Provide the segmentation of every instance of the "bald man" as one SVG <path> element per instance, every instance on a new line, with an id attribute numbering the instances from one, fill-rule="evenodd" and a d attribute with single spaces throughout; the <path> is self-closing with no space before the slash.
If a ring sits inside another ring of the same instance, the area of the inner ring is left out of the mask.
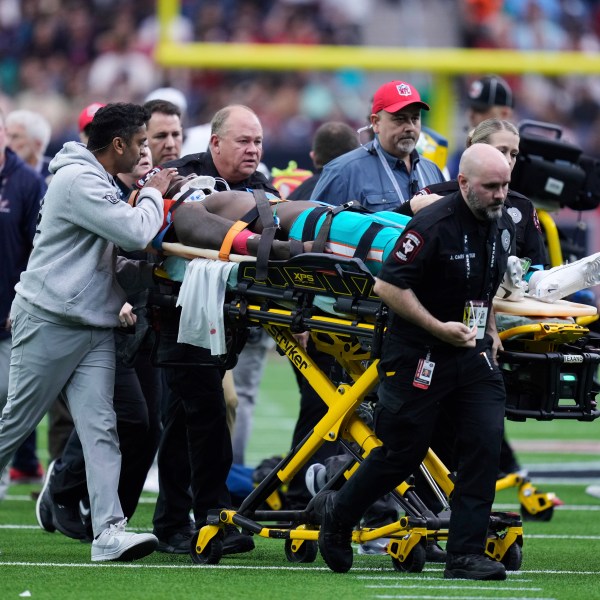
<path id="1" fill-rule="evenodd" d="M 327 564 L 333 571 L 346 572 L 351 568 L 353 558 L 351 532 L 369 505 L 416 472 L 430 445 L 431 434 L 440 405 L 446 407 L 456 421 L 458 462 L 459 466 L 452 498 L 445 577 L 485 580 L 505 580 L 505 566 L 486 557 L 484 551 L 495 486 L 503 427 L 505 396 L 503 379 L 495 358 L 499 342 L 493 315 L 492 299 L 502 279 L 514 241 L 514 226 L 504 207 L 510 176 L 509 164 L 499 151 L 488 145 L 476 144 L 465 151 L 460 161 L 459 191 L 424 208 L 410 221 L 378 275 L 374 290 L 392 310 L 381 353 L 379 399 L 375 409 L 375 430 L 383 445 L 373 450 L 339 491 L 326 491 L 315 498 L 315 509 L 321 520 L 319 548 Z"/>

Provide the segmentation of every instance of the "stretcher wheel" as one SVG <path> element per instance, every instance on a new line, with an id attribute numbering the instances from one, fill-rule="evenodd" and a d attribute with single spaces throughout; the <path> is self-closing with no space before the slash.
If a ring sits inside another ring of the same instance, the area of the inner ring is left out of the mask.
<path id="1" fill-rule="evenodd" d="M 218 564 L 222 558 L 223 552 L 223 545 L 222 532 L 213 537 L 207 544 L 202 552 L 198 553 L 196 549 L 196 544 L 198 537 L 198 531 L 192 537 L 190 544 L 190 553 L 193 563 L 198 564 Z"/>
<path id="2" fill-rule="evenodd" d="M 521 504 L 521 515 L 523 521 L 531 521 L 548 522 L 552 519 L 554 510 L 554 506 L 551 506 L 544 510 L 534 513 L 529 512 L 525 506 Z"/>
<path id="3" fill-rule="evenodd" d="M 418 543 L 410 552 L 404 561 L 400 561 L 400 560 L 392 556 L 392 563 L 395 570 L 401 572 L 405 572 L 418 573 L 422 572 L 426 562 L 426 549 L 424 543 Z"/>
<path id="4" fill-rule="evenodd" d="M 318 554 L 318 546 L 317 542 L 310 540 L 305 540 L 298 549 L 297 551 L 293 551 L 292 546 L 293 541 L 295 540 L 287 539 L 285 541 L 285 554 L 288 561 L 294 563 L 311 563 L 315 561 Z"/>
<path id="5" fill-rule="evenodd" d="M 501 560 L 505 567 L 507 571 L 517 571 L 520 569 L 522 562 L 522 550 L 521 546 L 517 543 L 513 543 L 508 549 Z"/>

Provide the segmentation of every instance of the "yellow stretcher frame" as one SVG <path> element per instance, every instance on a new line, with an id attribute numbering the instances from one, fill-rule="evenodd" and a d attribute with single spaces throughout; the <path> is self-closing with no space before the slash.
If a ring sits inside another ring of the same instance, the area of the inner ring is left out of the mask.
<path id="1" fill-rule="evenodd" d="M 260 510 L 259 506 L 276 494 L 279 487 L 289 482 L 324 443 L 343 441 L 346 448 L 353 444 L 356 463 L 343 474 L 348 479 L 360 460 L 381 443 L 373 431 L 356 413 L 356 409 L 378 383 L 377 359 L 372 356 L 383 331 L 382 314 L 358 315 L 330 316 L 310 311 L 303 300 L 299 308 L 288 309 L 255 299 L 237 298 L 226 305 L 227 316 L 237 326 L 260 325 L 275 341 L 281 353 L 285 354 L 327 405 L 327 412 L 298 447 L 293 449 L 244 501 L 238 510 L 218 509 L 210 511 L 207 523 L 192 540 L 190 551 L 193 562 L 200 564 L 218 564 L 222 555 L 222 528 L 227 524 L 233 524 L 261 537 L 284 539 L 286 556 L 292 562 L 313 562 L 317 555 L 318 520 L 311 513 L 310 506 L 304 511 Z M 386 548 L 397 571 L 420 572 L 425 564 L 425 544 L 427 540 L 443 541 L 447 539 L 448 518 L 434 516 L 420 501 L 409 483 L 404 482 L 395 489 L 395 495 L 408 515 L 391 524 L 376 528 L 363 528 L 353 531 L 352 542 L 361 543 L 383 537 L 392 539 Z M 360 261 L 344 261 L 318 254 L 321 267 L 324 261 L 331 266 L 322 268 L 325 277 L 317 277 L 308 284 L 309 276 L 298 277 L 301 262 L 270 263 L 280 270 L 262 290 L 265 294 L 275 288 L 285 289 L 284 278 L 306 282 L 306 287 L 324 292 L 328 286 L 336 287 L 341 296 L 352 296 L 352 288 L 362 291 L 373 305 L 378 300 L 361 278 L 367 277 L 372 288 L 372 277 Z M 523 532 L 518 514 L 499 514 L 492 515 L 486 552 L 491 558 L 503 562 L 508 570 L 519 570 L 522 559 Z M 311 333 L 318 349 L 332 355 L 350 377 L 351 383 L 334 384 L 319 368 L 292 335 L 298 327 Z M 421 468 L 447 499 L 454 487 L 449 471 L 430 449 Z M 344 281 L 341 286 L 336 280 L 336 263 L 362 264 L 362 271 Z M 291 522 L 289 528 L 280 524 L 289 518 Z M 251 280 L 257 286 L 259 297 L 262 283 Z M 380 313 L 387 313 L 379 300 Z M 422 507 L 426 510 L 426 517 L 418 512 Z M 246 264 L 246 273 L 255 267 Z"/>

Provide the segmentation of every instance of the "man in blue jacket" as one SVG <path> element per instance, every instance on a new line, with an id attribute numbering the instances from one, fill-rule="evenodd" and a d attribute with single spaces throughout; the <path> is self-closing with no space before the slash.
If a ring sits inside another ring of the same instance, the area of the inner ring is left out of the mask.
<path id="1" fill-rule="evenodd" d="M 0 409 L 5 405 L 7 396 L 10 359 L 11 338 L 9 316 L 10 306 L 14 297 L 14 286 L 18 282 L 20 274 L 26 267 L 32 245 L 41 199 L 46 190 L 46 186 L 42 177 L 28 165 L 8 147 L 8 139 L 4 114 L 0 111 L 0 254 L 3 258 L 3 266 L 0 272 Z M 0 482 L 0 499 L 3 495 L 7 484 L 7 474 L 4 475 L 4 485 Z"/>

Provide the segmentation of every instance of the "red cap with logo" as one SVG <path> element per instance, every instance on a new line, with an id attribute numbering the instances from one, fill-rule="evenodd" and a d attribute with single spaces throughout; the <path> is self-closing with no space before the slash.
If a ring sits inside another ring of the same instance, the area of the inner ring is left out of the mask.
<path id="1" fill-rule="evenodd" d="M 91 123 L 95 114 L 97 110 L 105 106 L 105 104 L 99 103 L 92 103 L 83 109 L 80 113 L 78 118 L 78 122 L 79 132 L 83 131 L 85 127 Z"/>
<path id="2" fill-rule="evenodd" d="M 425 110 L 430 110 L 429 106 L 421 100 L 419 93 L 411 84 L 402 81 L 396 80 L 383 84 L 375 93 L 373 98 L 372 111 L 372 115 L 384 110 L 389 113 L 394 113 L 412 104 L 416 104 L 421 108 Z"/>

